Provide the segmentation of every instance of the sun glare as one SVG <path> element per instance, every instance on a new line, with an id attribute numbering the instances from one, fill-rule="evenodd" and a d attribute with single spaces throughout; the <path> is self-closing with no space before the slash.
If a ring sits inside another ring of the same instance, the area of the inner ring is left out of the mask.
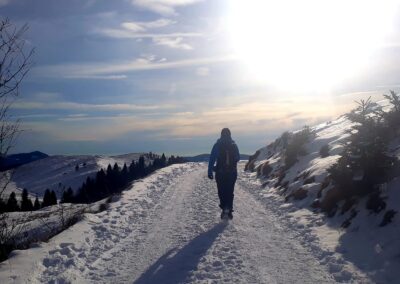
<path id="1" fill-rule="evenodd" d="M 327 90 L 339 84 L 343 80 L 354 76 L 363 68 L 374 51 L 383 45 L 394 24 L 394 17 L 399 1 L 395 0 L 376 1 L 366 0 L 338 0 L 332 1 L 310 0 L 251 0 L 247 1 L 239 0 L 231 0 L 226 24 L 229 31 L 229 36 L 237 57 L 244 63 L 252 78 L 279 88 L 301 91 L 322 90 Z"/>

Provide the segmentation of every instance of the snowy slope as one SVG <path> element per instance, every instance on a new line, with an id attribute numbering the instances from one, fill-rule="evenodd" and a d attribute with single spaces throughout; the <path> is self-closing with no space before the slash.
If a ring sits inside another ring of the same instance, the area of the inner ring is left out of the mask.
<path id="1" fill-rule="evenodd" d="M 282 202 L 273 198 L 267 203 L 254 191 L 260 187 L 248 174 L 241 171 L 236 189 L 234 220 L 227 222 L 220 221 L 215 182 L 206 178 L 206 164 L 189 163 L 167 167 L 134 184 L 130 190 L 124 192 L 120 200 L 112 204 L 108 210 L 97 214 L 86 214 L 84 219 L 49 241 L 24 251 L 15 251 L 10 259 L 0 264 L 0 283 L 7 283 L 276 283 L 302 283 L 371 282 L 356 267 L 321 250 L 301 227 L 288 221 L 288 209 L 282 206 Z"/>
<path id="2" fill-rule="evenodd" d="M 29 190 L 27 191 L 33 196 L 37 195 L 41 198 L 47 188 L 56 192 L 58 198 L 61 198 L 62 192 L 70 187 L 75 191 L 81 186 L 88 176 L 93 177 L 101 168 L 106 169 L 109 163 L 113 166 L 115 162 L 121 167 L 125 162 L 128 166 L 134 160 L 138 160 L 142 153 L 131 153 L 129 154 L 114 156 L 92 156 L 88 155 L 68 156 L 63 155 L 51 156 L 22 166 L 15 170 L 12 178 L 12 182 L 8 188 L 4 196 L 8 197 L 9 192 L 13 191 L 18 192 L 22 192 L 23 187 Z M 79 164 L 79 170 L 74 169 Z"/>
<path id="3" fill-rule="evenodd" d="M 326 253 L 331 253 L 332 257 L 350 262 L 369 275 L 374 282 L 383 283 L 397 283 L 400 276 L 400 233 L 400 216 L 396 213 L 392 222 L 383 227 L 380 226 L 386 214 L 390 209 L 400 213 L 400 177 L 393 179 L 382 188 L 383 196 L 387 207 L 378 214 L 372 212 L 366 208 L 367 198 L 359 198 L 346 212 L 342 211 L 344 202 L 339 204 L 339 209 L 331 219 L 324 214 L 319 212 L 319 204 L 324 203 L 324 198 L 333 186 L 326 178 L 328 174 L 326 170 L 336 162 L 342 149 L 342 143 L 347 136 L 346 130 L 350 128 L 351 122 L 343 116 L 334 121 L 311 127 L 314 135 L 305 146 L 307 155 L 299 157 L 299 161 L 286 171 L 282 170 L 283 165 L 283 148 L 279 143 L 271 144 L 258 150 L 248 166 L 253 167 L 254 171 L 247 172 L 249 182 L 260 185 L 256 190 L 258 195 L 267 202 L 273 199 L 287 202 L 284 206 L 290 211 L 290 219 L 292 223 L 304 228 L 304 232 L 311 235 L 311 240 Z M 390 146 L 390 154 L 399 157 L 400 139 L 395 139 Z M 330 155 L 322 159 L 319 152 L 323 145 L 330 145 Z M 356 217 L 352 216 L 353 212 L 356 212 Z M 344 226 L 348 226 L 345 230 Z"/>

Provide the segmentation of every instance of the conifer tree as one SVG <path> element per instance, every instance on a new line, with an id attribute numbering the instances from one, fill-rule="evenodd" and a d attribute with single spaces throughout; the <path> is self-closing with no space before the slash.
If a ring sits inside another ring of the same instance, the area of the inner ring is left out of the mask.
<path id="1" fill-rule="evenodd" d="M 39 210 L 41 207 L 38 197 L 36 197 L 34 202 L 33 209 L 35 210 Z"/>
<path id="2" fill-rule="evenodd" d="M 392 109 L 385 113 L 383 113 L 383 116 L 388 127 L 391 131 L 389 131 L 390 136 L 393 137 L 397 135 L 400 135 L 400 95 L 395 93 L 394 91 L 390 91 L 390 95 L 384 95 L 384 96 L 389 102 L 392 108 Z"/>
<path id="3" fill-rule="evenodd" d="M 371 115 L 372 111 L 371 109 L 373 105 L 369 99 L 367 100 L 361 100 L 357 109 L 356 109 L 347 116 L 354 124 L 349 131 L 350 135 L 344 147 L 342 154 L 337 163 L 332 166 L 328 171 L 331 175 L 333 182 L 337 185 L 349 195 L 359 194 L 364 195 L 369 193 L 376 189 L 376 185 L 386 181 L 388 171 L 393 165 L 394 159 L 386 154 L 387 146 L 388 142 L 387 129 L 379 116 Z"/>
<path id="4" fill-rule="evenodd" d="M 55 192 L 54 191 L 53 189 L 50 193 L 51 201 L 51 205 L 57 205 L 57 197 Z"/>
<path id="5" fill-rule="evenodd" d="M 109 195 L 109 182 L 108 182 L 106 174 L 102 168 L 96 175 L 95 186 L 97 192 L 99 196 L 99 199 L 103 198 Z"/>
<path id="6" fill-rule="evenodd" d="M 163 153 L 161 157 L 161 167 L 165 167 L 167 164 L 167 160 L 165 154 Z"/>
<path id="7" fill-rule="evenodd" d="M 128 174 L 129 174 L 128 172 L 128 168 L 125 162 L 124 165 L 120 173 L 120 178 L 121 182 L 120 186 L 122 187 L 126 186 L 127 183 L 129 179 Z"/>
<path id="8" fill-rule="evenodd" d="M 107 176 L 111 176 L 112 174 L 112 168 L 110 164 L 108 164 L 106 172 Z"/>
<path id="9" fill-rule="evenodd" d="M 137 172 L 139 177 L 143 177 L 145 174 L 145 160 L 143 156 L 140 156 L 137 167 Z"/>
<path id="10" fill-rule="evenodd" d="M 12 212 L 19 211 L 20 209 L 17 201 L 15 192 L 12 192 L 9 197 L 7 204 L 7 212 Z"/>
<path id="11" fill-rule="evenodd" d="M 129 167 L 129 179 L 130 181 L 134 180 L 137 176 L 136 168 L 136 164 L 134 160 L 133 159 Z"/>
<path id="12" fill-rule="evenodd" d="M 168 158 L 168 165 L 172 165 L 174 163 L 175 157 L 176 156 L 172 155 Z"/>
<path id="13" fill-rule="evenodd" d="M 43 199 L 42 204 L 42 208 L 46 207 L 51 205 L 51 197 L 50 190 L 48 189 L 46 189 Z"/>
<path id="14" fill-rule="evenodd" d="M 73 201 L 73 192 L 71 187 L 69 187 L 65 192 L 64 190 L 60 203 L 72 203 Z"/>
<path id="15" fill-rule="evenodd" d="M 28 196 L 28 192 L 26 188 L 24 188 L 23 191 L 22 196 L 21 207 L 21 211 L 32 211 L 33 209 L 33 205 L 31 200 Z"/>

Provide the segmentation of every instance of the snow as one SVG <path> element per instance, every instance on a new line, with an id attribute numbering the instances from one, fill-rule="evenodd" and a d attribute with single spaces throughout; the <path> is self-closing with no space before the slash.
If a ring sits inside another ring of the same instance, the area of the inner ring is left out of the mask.
<path id="1" fill-rule="evenodd" d="M 129 190 L 124 191 L 120 199 L 110 204 L 108 209 L 100 213 L 85 213 L 82 220 L 45 243 L 35 244 L 31 249 L 14 251 L 10 259 L 0 264 L 0 283 L 273 283 L 397 283 L 400 276 L 400 219 L 397 212 L 390 224 L 380 227 L 384 215 L 389 209 L 400 213 L 400 176 L 381 186 L 387 207 L 377 215 L 366 209 L 366 198 L 359 198 L 348 212 L 337 212 L 332 219 L 310 206 L 315 200 L 323 198 L 333 185 L 321 190 L 327 176 L 327 169 L 338 160 L 351 122 L 342 116 L 336 120 L 318 125 L 311 128 L 315 135 L 305 146 L 307 153 L 287 171 L 280 184 L 287 183 L 285 187 L 278 186 L 279 170 L 283 165 L 281 147 L 263 147 L 255 161 L 255 169 L 267 162 L 274 169 L 267 179 L 254 172 L 243 172 L 244 163 L 240 163 L 238 181 L 236 185 L 234 207 L 234 219 L 228 222 L 220 221 L 215 181 L 207 180 L 207 165 L 203 163 L 190 163 L 170 166 L 134 183 Z M 98 158 L 93 167 L 103 167 L 116 161 L 124 161 L 121 157 Z M 389 147 L 390 153 L 400 157 L 400 140 L 396 139 Z M 323 145 L 330 145 L 329 157 L 321 158 L 319 152 Z M 298 198 L 293 197 L 301 190 L 306 193 Z M 75 161 L 69 164 L 68 169 L 74 171 Z M 347 220 L 350 224 L 345 230 L 341 225 Z M 59 176 L 63 169 L 54 170 Z"/>
<path id="2" fill-rule="evenodd" d="M 310 207 L 318 197 L 318 193 L 322 194 L 321 201 L 332 184 L 321 191 L 322 185 L 327 175 L 327 169 L 336 162 L 343 146 L 344 139 L 350 135 L 346 132 L 351 126 L 351 122 L 343 116 L 329 123 L 324 123 L 311 128 L 315 135 L 306 145 L 307 155 L 300 157 L 298 162 L 289 169 L 280 184 L 287 184 L 285 188 L 275 187 L 277 178 L 274 174 L 282 164 L 282 148 L 263 147 L 259 150 L 260 154 L 254 162 L 255 170 L 267 161 L 274 169 L 268 178 L 250 172 L 246 173 L 248 182 L 254 184 L 254 192 L 269 206 L 275 206 L 281 202 L 288 202 L 277 207 L 276 211 L 283 210 L 283 219 L 288 218 L 290 223 L 305 236 L 305 243 L 316 249 L 316 254 L 323 256 L 322 263 L 331 263 L 331 271 L 337 281 L 348 281 L 382 283 L 399 283 L 400 271 L 400 221 L 398 213 L 394 216 L 393 221 L 384 227 L 380 227 L 384 214 L 390 210 L 400 213 L 400 176 L 381 186 L 387 207 L 377 214 L 366 209 L 366 198 L 360 198 L 348 212 L 343 213 L 339 211 L 332 219 Z M 389 152 L 398 157 L 400 152 L 400 140 L 395 138 L 389 146 Z M 320 158 L 319 151 L 323 145 L 330 145 L 330 155 L 325 158 Z M 307 192 L 306 197 L 300 200 L 291 197 L 300 187 Z M 311 183 L 305 184 L 304 174 L 314 179 Z M 341 225 L 347 220 L 351 220 L 348 228 L 344 229 Z M 364 173 L 360 172 L 355 175 L 354 179 L 360 179 Z M 357 212 L 356 216 L 352 219 L 352 211 Z"/>
<path id="3" fill-rule="evenodd" d="M 67 203 L 46 207 L 36 211 L 24 212 L 10 212 L 5 215 L 7 219 L 6 222 L 11 230 L 11 237 L 15 245 L 19 247 L 27 247 L 34 243 L 41 241 L 46 241 L 51 237 L 64 230 L 68 223 L 75 222 L 74 219 L 79 220 L 85 212 L 99 212 L 101 204 L 106 204 L 106 200 L 101 200 L 91 204 L 71 204 Z"/>
<path id="4" fill-rule="evenodd" d="M 42 197 L 46 189 L 54 190 L 60 200 L 64 190 L 70 187 L 74 190 L 78 189 L 88 177 L 94 177 L 101 168 L 106 169 L 110 163 L 112 167 L 116 163 L 121 167 L 125 162 L 128 166 L 134 160 L 138 160 L 142 153 L 132 153 L 128 154 L 115 156 L 109 156 L 73 155 L 69 156 L 63 155 L 50 156 L 46 158 L 26 164 L 16 169 L 12 176 L 11 182 L 3 196 L 7 199 L 10 192 L 15 191 L 18 197 L 20 196 L 19 192 L 26 188 L 31 196 L 37 196 Z M 75 170 L 76 165 L 79 165 L 79 171 Z"/>
<path id="5" fill-rule="evenodd" d="M 281 206 L 285 204 L 273 196 L 262 197 L 255 191 L 260 189 L 260 184 L 242 170 L 236 187 L 234 220 L 228 222 L 220 220 L 215 181 L 207 180 L 207 164 L 189 163 L 167 167 L 144 179 L 134 183 L 130 190 L 124 191 L 120 199 L 110 204 L 110 209 L 96 214 L 85 214 L 83 220 L 48 241 L 26 250 L 14 251 L 11 258 L 0 264 L 0 283 L 307 283 L 368 282 L 364 275 L 355 268 L 337 259 L 334 253 L 324 253 L 314 241 L 306 225 L 290 221 L 290 208 Z"/>

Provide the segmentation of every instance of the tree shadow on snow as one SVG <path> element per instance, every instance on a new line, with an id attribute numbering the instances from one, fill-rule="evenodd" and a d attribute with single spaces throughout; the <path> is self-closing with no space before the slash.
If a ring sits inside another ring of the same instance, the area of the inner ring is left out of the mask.
<path id="1" fill-rule="evenodd" d="M 180 283 L 187 279 L 191 271 L 195 270 L 201 258 L 212 245 L 216 238 L 223 232 L 227 225 L 226 223 L 219 223 L 209 230 L 199 235 L 193 239 L 183 247 L 181 249 L 175 248 L 168 251 L 162 256 L 139 277 L 133 284 L 158 283 L 162 283 L 166 284 L 171 283 Z"/>

